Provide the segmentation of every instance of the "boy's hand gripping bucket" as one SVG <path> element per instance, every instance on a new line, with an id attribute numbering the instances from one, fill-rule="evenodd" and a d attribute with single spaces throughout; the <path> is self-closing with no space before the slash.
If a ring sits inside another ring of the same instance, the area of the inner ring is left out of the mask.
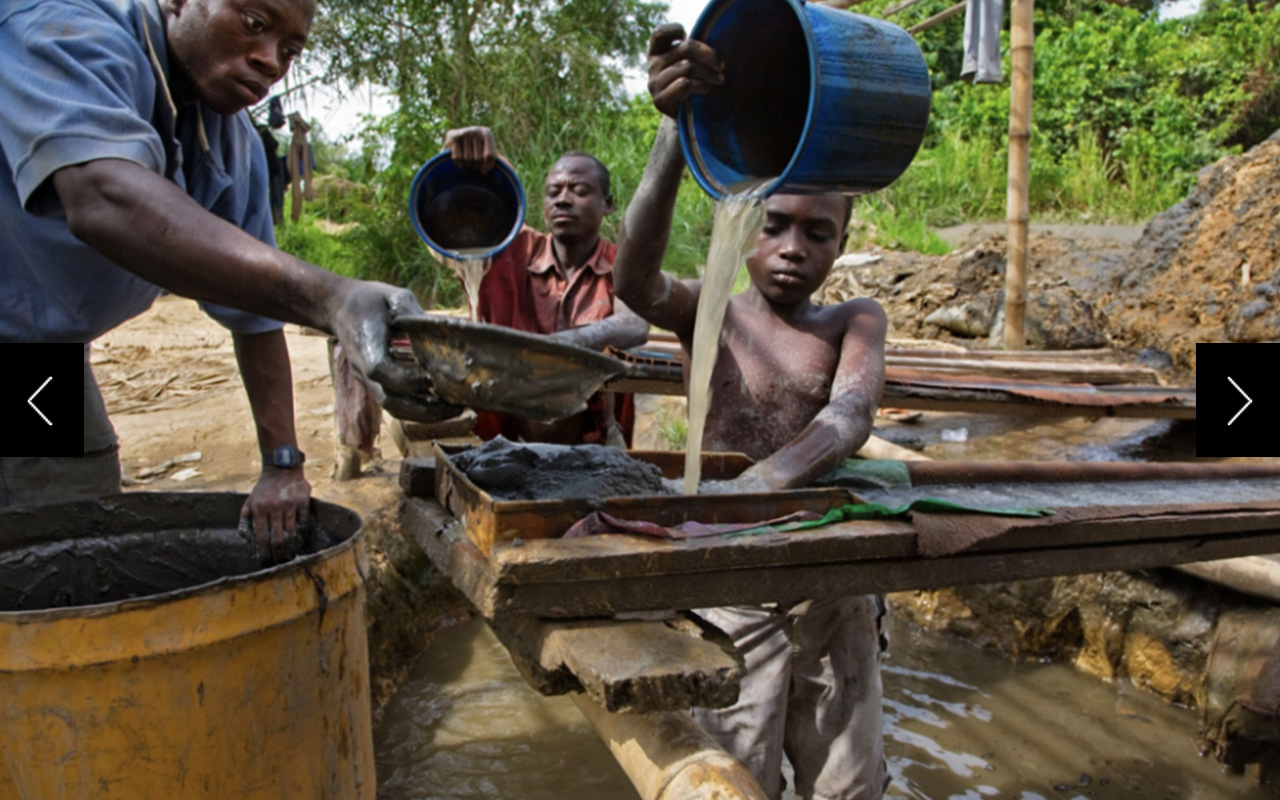
<path id="1" fill-rule="evenodd" d="M 678 119 L 682 150 L 695 179 L 713 198 L 736 192 L 761 179 L 769 179 L 761 192 L 862 194 L 885 187 L 906 170 L 921 144 L 929 114 L 931 83 L 923 56 L 910 34 L 892 23 L 800 0 L 711 0 L 689 35 L 715 49 L 725 64 L 725 84 L 694 97 L 681 108 Z"/>

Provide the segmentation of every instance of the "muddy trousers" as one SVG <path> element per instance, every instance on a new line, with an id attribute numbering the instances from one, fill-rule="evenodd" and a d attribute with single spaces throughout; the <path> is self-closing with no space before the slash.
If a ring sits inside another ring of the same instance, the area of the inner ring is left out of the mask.
<path id="1" fill-rule="evenodd" d="M 84 346 L 84 455 L 79 457 L 0 457 L 0 506 L 41 505 L 117 493 L 121 491 L 121 474 L 118 453 L 118 440 L 107 414 L 102 396 L 89 363 L 89 344 Z"/>
<path id="2" fill-rule="evenodd" d="M 875 595 L 812 601 L 803 614 L 761 606 L 740 606 L 698 610 L 694 612 L 729 635 L 746 662 L 738 702 L 727 709 L 694 709 L 694 717 L 725 749 L 746 765 L 772 800 L 779 800 L 783 789 L 781 762 L 784 751 L 795 770 L 796 793 L 806 800 L 875 800 L 884 794 L 889 778 L 883 755 L 881 688 L 879 668 L 881 603 Z"/>

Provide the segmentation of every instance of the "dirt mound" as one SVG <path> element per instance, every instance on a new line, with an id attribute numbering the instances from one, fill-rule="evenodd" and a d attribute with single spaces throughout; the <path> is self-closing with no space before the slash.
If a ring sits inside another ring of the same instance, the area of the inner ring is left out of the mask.
<path id="1" fill-rule="evenodd" d="M 1154 346 L 1169 353 L 1179 368 L 1195 370 L 1195 342 L 1256 342 L 1280 340 L 1280 276 L 1276 273 L 1280 252 L 1280 136 L 1280 131 L 1242 156 L 1224 158 L 1201 171 L 1197 185 L 1183 202 L 1152 219 L 1134 249 L 1129 269 L 1102 300 L 1113 322 L 1113 334 L 1122 342 L 1133 347 Z"/>
<path id="2" fill-rule="evenodd" d="M 1001 342 L 1007 240 L 1001 235 L 992 235 L 971 246 L 941 257 L 888 251 L 854 254 L 841 259 L 814 299 L 828 304 L 864 295 L 879 300 L 890 318 L 890 337 L 953 340 L 974 348 Z M 1108 346 L 1107 320 L 1093 300 L 1123 270 L 1130 248 L 1123 241 L 1073 240 L 1047 231 L 1031 234 L 1028 270 L 1028 346 L 1038 349 L 1072 349 Z"/>
<path id="3" fill-rule="evenodd" d="M 1197 186 L 1183 202 L 1150 220 L 1137 243 L 1043 230 L 1030 235 L 1027 298 L 1028 346 L 1033 349 L 1065 349 L 1113 346 L 1154 366 L 1172 365 L 1181 381 L 1195 373 L 1195 342 L 1280 342 L 1280 136 L 1279 132 L 1246 154 L 1222 159 L 1201 172 Z M 890 336 L 957 340 L 970 347 L 1001 346 L 1006 241 L 1003 235 L 989 235 L 978 243 L 941 257 L 883 251 L 844 256 L 814 299 L 828 303 L 865 295 L 879 300 L 890 317 Z"/>

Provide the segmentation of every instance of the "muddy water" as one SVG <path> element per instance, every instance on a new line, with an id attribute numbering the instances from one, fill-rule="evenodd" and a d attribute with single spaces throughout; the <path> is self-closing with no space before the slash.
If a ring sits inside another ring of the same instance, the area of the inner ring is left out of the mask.
<path id="1" fill-rule="evenodd" d="M 1269 796 L 1242 777 L 1225 774 L 1212 759 L 1201 759 L 1195 752 L 1195 713 L 1140 693 L 1126 683 L 1108 685 L 1061 665 L 1015 665 L 965 644 L 890 621 L 891 654 L 883 665 L 886 754 L 894 780 L 886 797 L 896 800 L 950 800 L 969 799 L 1050 800 L 1084 798 L 1095 800 L 1260 800 Z M 394 696 L 376 733 L 377 770 L 391 797 L 523 800 L 623 800 L 636 797 L 624 774 L 574 705 L 565 698 L 542 698 L 526 685 L 482 620 L 474 619 L 439 635 L 407 684 Z"/>
<path id="2" fill-rule="evenodd" d="M 406 684 L 393 697 L 375 734 L 378 779 L 392 788 L 394 798 L 470 800 L 484 798 L 511 800 L 585 800 L 636 797 L 632 786 L 584 717 L 567 697 L 544 698 L 529 687 L 519 675 L 506 652 L 480 618 L 439 633 Z"/>
<path id="3" fill-rule="evenodd" d="M 706 268 L 703 276 L 695 318 L 694 336 L 690 353 L 690 375 L 688 385 L 688 428 L 684 476 L 684 494 L 697 494 L 701 471 L 700 457 L 706 418 L 711 398 L 711 378 L 717 358 L 723 321 L 735 278 L 749 253 L 753 250 L 764 222 L 764 199 L 755 193 L 761 184 L 743 187 L 738 192 L 717 200 Z"/>
<path id="4" fill-rule="evenodd" d="M 482 280 L 492 263 L 492 258 L 457 259 L 443 257 L 443 261 L 446 267 L 458 277 L 462 284 L 468 300 L 468 305 L 471 321 L 478 321 L 478 296 Z M 491 248 L 462 248 L 457 251 L 464 255 L 483 252 Z"/>

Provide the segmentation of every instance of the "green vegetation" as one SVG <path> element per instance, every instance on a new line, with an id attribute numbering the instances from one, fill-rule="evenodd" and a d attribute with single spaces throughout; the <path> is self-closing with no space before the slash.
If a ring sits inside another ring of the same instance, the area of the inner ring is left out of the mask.
<path id="1" fill-rule="evenodd" d="M 611 167 L 618 211 L 605 224 L 611 237 L 640 177 L 659 118 L 645 98 L 622 98 L 619 70 L 638 63 L 661 5 L 640 0 L 486 0 L 396 0 L 379 4 L 385 13 L 369 14 L 365 1 L 328 0 L 316 35 L 319 69 L 327 79 L 371 80 L 392 88 L 400 100 L 399 112 L 371 124 L 358 155 L 329 148 L 320 167 L 366 187 L 308 207 L 302 225 L 281 228 L 281 246 L 331 269 L 412 287 L 428 304 L 457 304 L 461 291 L 412 233 L 406 199 L 416 168 L 439 150 L 446 129 L 469 124 L 489 124 L 526 187 L 529 224 L 541 228 L 541 179 L 558 154 L 575 149 L 591 151 Z M 1159 21 L 1150 2 L 1125 6 L 1087 0 L 1042 0 L 1037 3 L 1031 205 L 1036 219 L 1131 223 L 1145 220 L 1184 198 L 1198 170 L 1220 157 L 1252 146 L 1280 127 L 1280 6 L 1211 0 L 1192 18 Z M 945 253 L 946 246 L 931 229 L 960 222 L 1004 219 L 1006 196 L 1008 84 L 975 86 L 960 80 L 959 18 L 919 36 L 934 82 L 933 110 L 924 146 L 909 170 L 889 189 L 858 201 L 849 242 Z M 711 226 L 711 203 L 689 178 L 680 196 L 666 266 L 678 275 L 692 276 L 704 257 Z M 907 27 L 950 5 L 951 0 L 928 0 L 892 18 Z M 869 0 L 857 10 L 876 17 L 894 0 Z M 341 234 L 317 226 L 319 216 L 345 225 Z"/>
<path id="2" fill-rule="evenodd" d="M 674 451 L 684 451 L 687 441 L 687 416 L 683 411 L 683 406 L 678 410 L 673 410 L 664 406 L 659 412 L 657 421 L 659 434 L 669 450 Z"/>
<path id="3" fill-rule="evenodd" d="M 1280 7 L 1208 0 L 1200 13 L 1185 19 L 1159 21 L 1151 4 L 1145 10 L 1106 3 L 1053 0 L 1037 3 L 1030 210 L 1037 220 L 1138 223 L 1181 201 L 1193 184 L 1198 170 L 1220 157 L 1251 147 L 1280 127 Z M 1009 98 L 1007 77 L 1004 85 L 971 85 L 958 79 L 961 38 L 946 24 L 927 30 L 920 38 L 936 87 L 929 130 L 924 147 L 907 173 L 886 191 L 859 203 L 859 219 L 875 225 L 873 233 L 861 240 L 926 250 L 914 233 L 922 221 L 934 227 L 1005 217 Z M 947 0 L 927 0 L 892 19 L 907 27 L 948 6 Z M 871 0 L 861 7 L 874 16 L 892 0 Z M 1009 73 L 1008 32 L 1003 33 L 1005 75 Z"/>

